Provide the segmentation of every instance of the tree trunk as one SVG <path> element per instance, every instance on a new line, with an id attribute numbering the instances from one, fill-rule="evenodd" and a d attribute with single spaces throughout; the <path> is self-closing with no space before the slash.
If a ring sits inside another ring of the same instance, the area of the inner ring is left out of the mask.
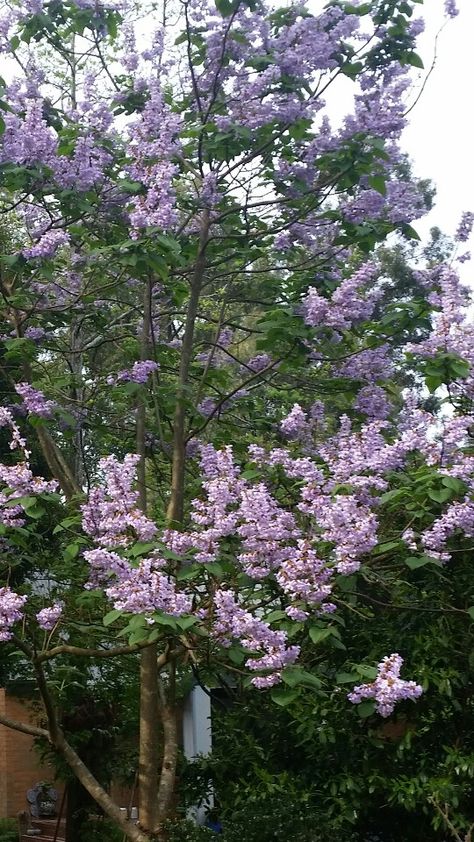
<path id="1" fill-rule="evenodd" d="M 79 487 L 82 487 L 84 478 L 83 439 L 83 420 L 81 412 L 83 410 L 84 396 L 84 389 L 81 383 L 83 371 L 82 336 L 82 320 L 73 318 L 70 328 L 70 357 L 69 362 L 73 378 L 73 383 L 71 391 L 71 397 L 78 412 L 72 447 L 73 447 L 72 460 L 72 471 L 75 481 Z"/>
<path id="2" fill-rule="evenodd" d="M 155 832 L 159 823 L 157 800 L 160 758 L 159 745 L 158 652 L 155 644 L 143 651 L 140 663 L 140 724 L 139 747 L 139 813 L 140 827 L 151 833 Z M 144 399 L 139 399 L 136 412 L 136 446 L 140 460 L 138 464 L 138 485 L 140 506 L 143 512 L 147 510 L 146 466 L 146 405 Z M 151 319 L 152 280 L 148 280 L 145 286 L 143 302 L 143 322 L 141 346 L 141 360 L 148 359 Z"/>
<path id="3" fill-rule="evenodd" d="M 158 804 L 157 794 L 158 790 L 159 768 L 159 714 L 158 681 L 157 648 L 153 645 L 143 651 L 141 656 L 140 673 L 140 726 L 139 749 L 139 814 L 140 826 L 147 831 L 154 832 L 159 825 Z"/>
<path id="4" fill-rule="evenodd" d="M 178 728 L 176 704 L 175 683 L 176 664 L 172 661 L 169 666 L 169 687 L 165 688 L 162 680 L 159 677 L 160 701 L 160 713 L 163 730 L 163 759 L 158 794 L 158 810 L 160 822 L 167 820 L 173 812 L 175 795 L 176 773 L 178 754 Z"/>
<path id="5" fill-rule="evenodd" d="M 173 426 L 173 446 L 171 491 L 167 514 L 168 522 L 181 523 L 183 518 L 184 504 L 185 453 L 186 389 L 192 357 L 194 334 L 199 302 L 206 265 L 206 258 L 205 253 L 209 237 L 209 211 L 205 210 L 203 214 L 198 250 L 191 285 L 182 347 Z"/>

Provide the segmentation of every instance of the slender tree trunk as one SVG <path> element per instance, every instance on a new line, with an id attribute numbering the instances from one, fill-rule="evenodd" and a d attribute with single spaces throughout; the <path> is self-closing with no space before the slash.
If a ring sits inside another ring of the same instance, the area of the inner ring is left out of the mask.
<path id="1" fill-rule="evenodd" d="M 175 681 L 176 665 L 173 660 L 169 666 L 169 686 L 165 687 L 163 681 L 159 677 L 160 703 L 160 713 L 163 730 L 163 753 L 162 766 L 158 794 L 158 810 L 161 823 L 169 818 L 173 810 L 174 805 L 178 751 L 178 726 L 176 704 Z"/>
<path id="2" fill-rule="evenodd" d="M 159 825 L 158 802 L 157 796 L 158 788 L 160 756 L 159 737 L 159 718 L 157 649 L 155 645 L 144 650 L 141 656 L 140 671 L 140 724 L 139 747 L 139 812 L 140 826 L 150 832 L 155 832 Z"/>
<path id="3" fill-rule="evenodd" d="M 182 348 L 177 389 L 177 395 L 173 426 L 173 449 L 171 491 L 167 514 L 168 521 L 180 523 L 183 517 L 184 503 L 185 453 L 186 391 L 193 348 L 194 335 L 200 297 L 206 266 L 206 258 L 205 253 L 208 242 L 210 222 L 209 211 L 205 210 L 202 217 L 200 237 L 195 265 L 191 283 Z"/>
<path id="4" fill-rule="evenodd" d="M 140 826 L 151 833 L 156 831 L 159 821 L 157 799 L 160 759 L 159 738 L 158 654 L 156 644 L 142 651 L 140 665 L 140 719 L 138 780 L 139 784 L 139 810 Z M 147 510 L 146 468 L 146 405 L 144 399 L 139 399 L 136 411 L 136 445 L 140 460 L 138 464 L 138 483 L 140 507 L 145 514 Z M 149 354 L 150 339 L 152 283 L 150 279 L 145 286 L 143 304 L 143 323 L 141 347 L 141 360 L 147 359 Z"/>
<path id="5" fill-rule="evenodd" d="M 76 422 L 76 427 L 73 440 L 72 471 L 75 481 L 78 486 L 82 486 L 84 477 L 83 440 L 83 419 L 80 413 L 83 407 L 84 395 L 84 389 L 81 384 L 83 367 L 82 340 L 82 320 L 73 318 L 70 328 L 70 346 L 71 352 L 69 361 L 73 377 L 73 385 L 71 391 L 71 396 L 79 413 Z"/>
<path id="6" fill-rule="evenodd" d="M 178 736 L 174 686 L 175 676 L 175 664 L 170 667 L 170 687 L 165 689 L 159 678 L 157 663 L 157 652 L 154 646 L 142 652 L 141 667 L 140 735 L 139 788 L 140 826 L 153 832 L 159 832 L 160 825 L 170 814 L 174 801 L 178 747 Z M 181 522 L 183 517 L 185 464 L 186 390 L 192 356 L 195 326 L 206 263 L 205 253 L 209 236 L 209 211 L 203 213 L 198 249 L 191 284 L 182 349 L 177 389 L 177 399 L 173 427 L 173 449 L 171 491 L 167 517 L 170 522 Z M 137 406 L 137 451 L 141 457 L 139 467 L 140 502 L 143 510 L 147 507 L 145 459 L 145 406 Z M 142 347 L 142 360 L 148 357 L 151 319 L 151 284 L 148 284 L 145 296 Z M 157 727 L 161 715 L 164 745 L 161 772 L 158 786 L 159 749 Z"/>

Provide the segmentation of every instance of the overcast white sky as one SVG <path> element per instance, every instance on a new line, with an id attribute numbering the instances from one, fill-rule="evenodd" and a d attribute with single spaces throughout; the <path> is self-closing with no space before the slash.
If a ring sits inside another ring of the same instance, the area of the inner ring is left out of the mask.
<path id="1" fill-rule="evenodd" d="M 436 205 L 427 219 L 417 222 L 415 226 L 421 234 L 426 233 L 431 225 L 437 225 L 448 234 L 453 233 L 463 210 L 474 210 L 474 109 L 473 102 L 474 72 L 473 68 L 474 48 L 474 0 L 458 0 L 459 16 L 447 23 L 438 39 L 436 64 L 420 100 L 410 115 L 410 123 L 405 131 L 403 145 L 413 160 L 417 176 L 430 178 L 437 187 Z M 435 35 L 443 23 L 443 0 L 425 0 L 424 5 L 419 7 L 426 24 L 426 31 L 420 39 L 419 52 L 427 69 L 432 65 Z M 471 274 L 470 264 L 465 264 L 462 277 Z"/>

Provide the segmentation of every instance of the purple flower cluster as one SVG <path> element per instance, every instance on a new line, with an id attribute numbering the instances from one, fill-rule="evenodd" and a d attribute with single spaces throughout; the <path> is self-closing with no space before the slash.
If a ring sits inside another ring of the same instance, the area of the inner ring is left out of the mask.
<path id="1" fill-rule="evenodd" d="M 42 392 L 34 388 L 29 383 L 19 383 L 15 385 L 15 390 L 22 400 L 24 405 L 29 413 L 46 419 L 51 418 L 58 404 L 51 400 L 47 400 Z"/>
<path id="2" fill-rule="evenodd" d="M 266 353 L 262 353 L 255 356 L 250 359 L 246 364 L 248 368 L 255 372 L 260 372 L 266 368 L 270 365 L 272 361 L 270 356 Z"/>
<path id="3" fill-rule="evenodd" d="M 361 267 L 350 277 L 342 281 L 329 300 L 322 297 L 314 287 L 310 287 L 303 301 L 302 307 L 304 320 L 309 326 L 316 327 L 324 326 L 338 330 L 350 328 L 354 324 L 368 319 L 372 314 L 376 303 L 380 295 L 380 291 L 373 285 L 378 275 L 378 270 L 374 263 L 366 263 Z"/>
<path id="4" fill-rule="evenodd" d="M 445 511 L 433 524 L 430 528 L 422 533 L 421 540 L 426 552 L 431 556 L 438 558 L 445 561 L 449 560 L 451 556 L 445 550 L 448 539 L 458 531 L 469 537 L 474 537 L 474 501 L 468 498 L 461 502 L 455 502 L 449 505 Z"/>
<path id="5" fill-rule="evenodd" d="M 305 413 L 299 404 L 295 403 L 290 412 L 280 423 L 280 429 L 287 439 L 303 439 L 307 437 L 310 431 L 310 424 L 309 424 Z"/>
<path id="6" fill-rule="evenodd" d="M 357 705 L 365 699 L 374 699 L 376 703 L 375 709 L 381 716 L 386 717 L 390 716 L 399 701 L 408 699 L 415 700 L 422 695 L 423 689 L 413 681 L 407 681 L 400 678 L 400 671 L 404 661 L 399 654 L 395 653 L 384 658 L 378 665 L 378 674 L 374 681 L 367 684 L 356 686 L 352 692 L 348 694 L 348 700 Z"/>
<path id="7" fill-rule="evenodd" d="M 131 159 L 128 169 L 130 176 L 143 184 L 146 189 L 146 194 L 134 200 L 130 214 L 130 218 L 135 236 L 139 230 L 151 226 L 157 226 L 165 230 L 172 228 L 177 218 L 173 180 L 178 168 L 172 161 L 180 147 L 177 136 L 181 126 L 181 117 L 177 113 L 173 113 L 165 103 L 159 85 L 154 82 L 150 86 L 150 96 L 140 118 L 134 125 L 131 132 L 130 155 Z"/>
<path id="8" fill-rule="evenodd" d="M 289 544 L 300 534 L 293 515 L 281 508 L 263 483 L 241 489 L 239 505 L 236 511 L 236 533 L 241 539 L 242 552 L 236 557 L 244 572 L 252 578 L 261 579 L 268 575 L 272 570 L 279 569 L 286 559 Z"/>
<path id="9" fill-rule="evenodd" d="M 290 617 L 301 620 L 309 616 L 306 605 L 326 613 L 335 610 L 335 605 L 326 601 L 332 591 L 332 578 L 335 572 L 326 561 L 319 558 L 307 540 L 299 538 L 295 547 L 288 546 L 283 554 L 285 556 L 276 575 L 276 579 L 285 594 L 290 597 L 292 604 L 286 609 Z M 299 607 L 297 603 L 301 603 L 303 607 Z M 295 610 L 299 613 L 295 616 Z"/>
<path id="10" fill-rule="evenodd" d="M 472 231 L 473 226 L 474 222 L 474 212 L 464 212 L 462 215 L 461 220 L 458 227 L 456 231 L 455 238 L 458 242 L 466 242 L 469 238 Z"/>
<path id="11" fill-rule="evenodd" d="M 14 465 L 6 465 L 0 462 L 0 482 L 4 486 L 0 491 L 0 524 L 9 527 L 18 527 L 24 524 L 24 509 L 21 503 L 17 505 L 12 505 L 13 500 L 44 493 L 54 492 L 57 488 L 57 483 L 53 481 L 47 481 L 40 477 L 35 477 L 29 466 L 29 452 L 26 448 L 26 442 L 21 435 L 20 431 L 13 419 L 11 412 L 2 407 L 0 411 L 0 427 L 10 427 L 12 437 L 10 444 L 10 450 L 22 450 L 24 460 Z"/>
<path id="12" fill-rule="evenodd" d="M 353 354 L 341 364 L 335 367 L 335 373 L 339 376 L 352 379 L 365 381 L 370 384 L 374 384 L 377 381 L 390 379 L 394 368 L 393 361 L 390 354 L 390 350 L 389 345 L 385 344 L 375 348 L 365 349 Z"/>
<path id="13" fill-rule="evenodd" d="M 281 680 L 281 670 L 287 665 L 294 663 L 300 652 L 300 646 L 287 646 L 287 632 L 272 630 L 268 624 L 240 606 L 231 590 L 218 589 L 214 595 L 215 620 L 212 634 L 228 647 L 234 640 L 238 640 L 244 648 L 259 655 L 252 655 L 246 660 L 246 665 L 250 670 L 268 672 L 268 674 L 253 678 L 252 684 L 261 689 L 273 686 Z"/>
<path id="14" fill-rule="evenodd" d="M 192 595 L 177 591 L 174 581 L 163 569 L 166 563 L 163 559 L 156 557 L 142 559 L 137 567 L 125 566 L 121 568 L 115 582 L 106 588 L 106 594 L 116 609 L 121 610 L 127 613 L 152 615 L 155 611 L 161 612 L 174 616 L 179 616 L 190 613 L 192 609 Z M 90 558 L 90 553 L 85 553 L 86 557 Z"/>
<path id="15" fill-rule="evenodd" d="M 0 587 L 0 642 L 8 641 L 12 637 L 12 633 L 11 629 L 14 624 L 22 619 L 23 613 L 22 609 L 27 599 L 27 596 L 21 596 L 12 591 L 9 587 Z"/>
<path id="16" fill-rule="evenodd" d="M 52 630 L 61 617 L 64 607 L 64 602 L 58 601 L 51 606 L 43 608 L 35 615 L 39 626 L 46 631 Z"/>
<path id="17" fill-rule="evenodd" d="M 444 266 L 427 273 L 423 279 L 424 283 L 431 283 L 434 289 L 429 296 L 429 303 L 438 310 L 433 317 L 433 327 L 429 337 L 417 343 L 409 343 L 404 350 L 418 357 L 433 358 L 439 353 L 447 353 L 456 355 L 467 361 L 470 367 L 467 377 L 454 378 L 457 382 L 451 384 L 451 392 L 457 394 L 461 392 L 470 398 L 474 396 L 474 326 L 469 312 L 467 291 L 462 285 L 458 275 L 452 267 Z"/>
<path id="18" fill-rule="evenodd" d="M 444 9 L 445 7 L 445 12 L 448 17 L 452 18 L 456 17 L 459 13 L 455 0 L 445 0 Z"/>
<path id="19" fill-rule="evenodd" d="M 91 489 L 87 502 L 81 507 L 83 529 L 101 547 L 127 546 L 136 540 L 147 541 L 154 537 L 157 531 L 156 525 L 144 515 L 138 506 L 138 492 L 133 488 L 139 456 L 129 453 L 121 463 L 114 455 L 99 460 L 99 469 L 104 477 L 104 483 Z"/>
<path id="20" fill-rule="evenodd" d="M 389 416 L 392 409 L 392 405 L 387 396 L 386 392 L 382 387 L 375 385 L 370 385 L 363 387 L 358 393 L 354 405 L 354 409 L 364 415 L 370 420 L 385 420 Z"/>
<path id="21" fill-rule="evenodd" d="M 24 337 L 33 341 L 38 342 L 46 336 L 46 331 L 42 327 L 36 326 L 30 326 L 26 328 L 24 333 Z"/>
<path id="22" fill-rule="evenodd" d="M 119 371 L 115 377 L 111 375 L 107 380 L 108 385 L 115 385 L 122 382 L 134 382 L 140 384 L 145 384 L 151 374 L 159 369 L 158 363 L 152 360 L 144 360 L 135 362 L 131 369 Z"/>
<path id="23" fill-rule="evenodd" d="M 37 97 L 21 104 L 24 109 L 24 118 L 20 117 L 14 110 L 5 114 L 5 129 L 0 146 L 0 161 L 22 165 L 54 167 L 57 147 L 57 140 L 52 130 L 47 124 L 43 117 L 43 101 Z"/>
<path id="24" fill-rule="evenodd" d="M 28 259 L 37 258 L 46 259 L 54 256 L 59 248 L 69 242 L 70 236 L 67 232 L 60 230 L 50 230 L 44 234 L 32 247 L 23 249 L 22 253 L 24 257 Z"/>

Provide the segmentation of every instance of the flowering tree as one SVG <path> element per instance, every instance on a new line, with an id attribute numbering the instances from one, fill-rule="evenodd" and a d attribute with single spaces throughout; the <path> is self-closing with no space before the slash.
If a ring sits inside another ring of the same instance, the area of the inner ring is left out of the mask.
<path id="1" fill-rule="evenodd" d="M 32 0 L 14 5 L 2 17 L 1 38 L 11 80 L 2 87 L 0 155 L 5 252 L 1 257 L 2 379 L 7 397 L 0 418 L 7 446 L 0 470 L 5 583 L 0 592 L 0 637 L 17 654 L 16 669 L 36 680 L 47 722 L 42 729 L 2 718 L 4 724 L 48 739 L 101 807 L 137 842 L 159 836 L 173 803 L 177 759 L 176 680 L 188 670 L 202 678 L 233 672 L 260 689 L 271 687 L 276 702 L 320 679 L 296 664 L 304 640 L 343 646 L 336 613 L 341 582 L 362 570 L 375 582 L 386 558 L 403 567 L 446 563 L 451 534 L 473 534 L 472 458 L 463 447 L 469 432 L 471 328 L 463 313 L 464 294 L 452 265 L 434 266 L 417 271 L 415 296 L 390 296 L 391 284 L 373 250 L 391 234 L 417 239 L 411 222 L 427 209 L 426 184 L 413 180 L 398 143 L 409 101 L 409 69 L 421 66 L 413 44 L 423 25 L 413 17 L 416 2 L 330 3 L 317 15 L 301 4 L 278 9 L 248 0 L 186 1 L 138 19 L 133 5 Z M 68 659 L 131 657 L 140 654 L 140 826 L 128 823 L 71 745 L 58 715 L 53 672 Z M 387 717 L 399 700 L 418 698 L 422 687 L 401 677 L 401 655 L 381 656 L 381 665 L 349 694 L 349 700 Z M 396 373 L 404 369 L 434 392 L 445 384 L 454 413 L 438 416 L 419 406 L 419 389 L 403 397 Z M 325 101 L 341 79 L 354 86 L 354 109 L 337 128 L 330 123 Z M 428 503 L 421 511 L 401 510 L 417 482 L 424 482 Z M 51 551 L 31 561 L 29 547 L 49 541 L 62 549 L 59 562 Z M 457 240 L 466 241 L 473 219 L 465 215 Z M 164 734 L 162 758 L 158 744 L 158 721 Z"/>

